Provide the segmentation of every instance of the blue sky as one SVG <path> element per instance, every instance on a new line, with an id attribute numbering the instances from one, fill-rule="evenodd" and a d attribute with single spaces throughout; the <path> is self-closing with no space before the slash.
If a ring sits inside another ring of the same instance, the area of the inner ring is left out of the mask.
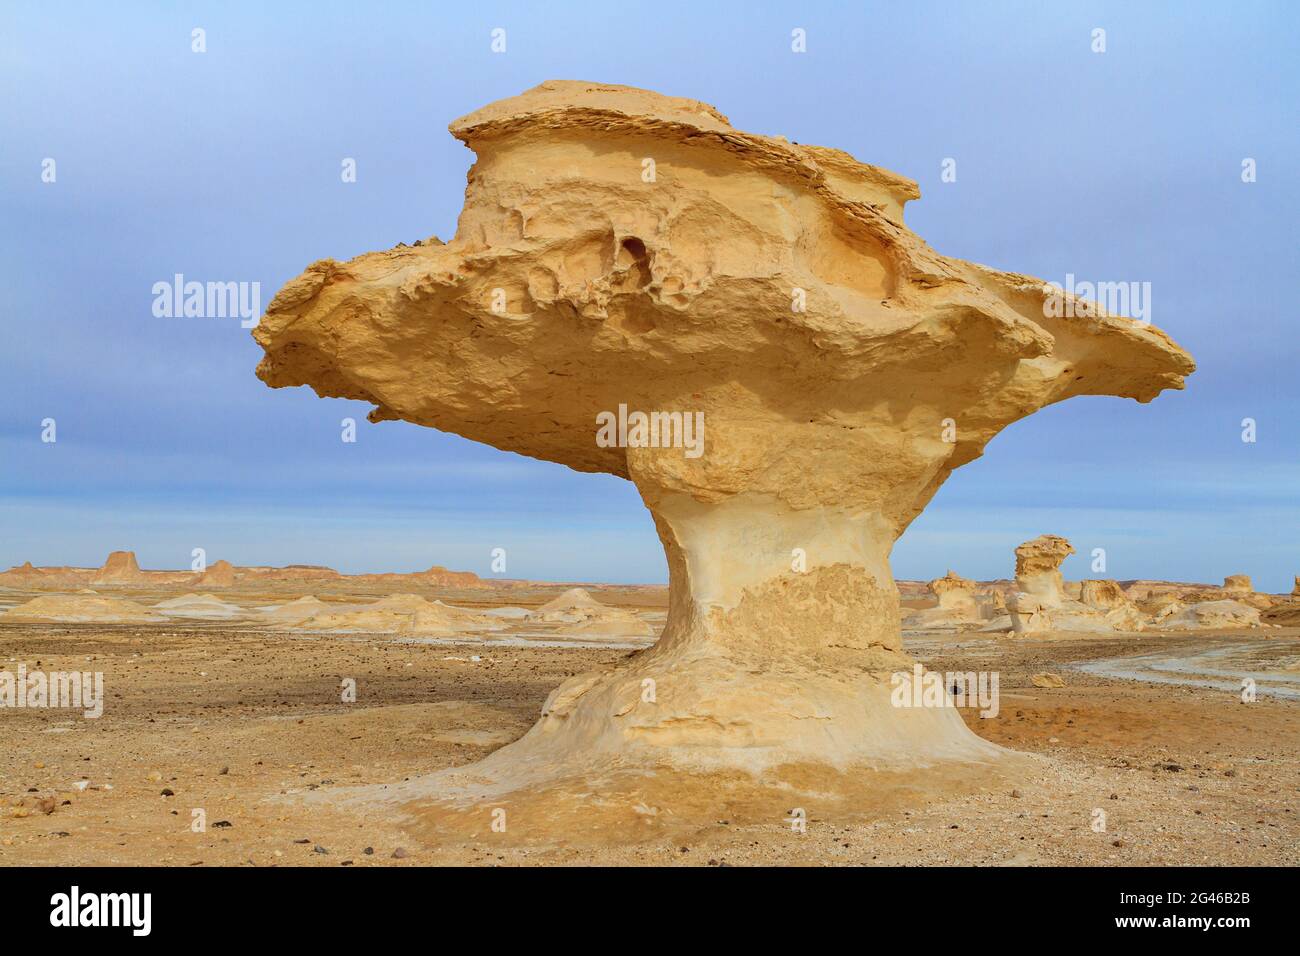
<path id="1" fill-rule="evenodd" d="M 134 547 L 145 567 L 187 567 L 192 547 L 238 563 L 322 563 L 348 571 L 409 570 L 437 563 L 488 573 L 491 548 L 506 547 L 511 577 L 662 582 L 667 571 L 650 521 L 630 483 L 522 458 L 404 423 L 366 424 L 364 405 L 264 387 L 252 374 L 261 353 L 235 319 L 155 319 L 151 286 L 179 272 L 196 279 L 260 281 L 264 302 L 308 263 L 453 233 L 472 154 L 445 131 L 451 119 L 552 77 L 624 83 L 711 102 L 742 129 L 835 147 L 918 180 L 923 197 L 908 208 L 908 223 L 940 252 L 1046 278 L 1151 282 L 1153 319 L 1195 355 L 1200 367 L 1186 389 L 1145 406 L 1110 398 L 1073 399 L 1011 427 L 951 479 L 894 550 L 896 576 L 1009 576 L 1015 544 L 1045 531 L 1069 536 L 1081 553 L 1107 548 L 1107 576 L 1212 580 L 1243 571 L 1261 588 L 1288 589 L 1300 566 L 1300 393 L 1296 317 L 1300 60 L 1295 49 L 1300 6 L 1290 3 L 521 3 L 517 4 L 195 3 L 77 4 L 5 2 L 0 18 L 0 564 L 98 564 L 110 549 Z M 341 418 L 358 419 L 357 443 L 339 441 Z M 342 158 L 357 158 L 357 183 L 340 182 Z M 790 52 L 792 28 L 807 30 L 807 54 Z M 1068 577 L 1094 576 L 1079 555 L 1064 566 Z M 490 52 L 492 28 L 506 28 L 507 53 Z M 207 53 L 191 53 L 192 28 L 206 30 Z M 57 420 L 58 442 L 40 442 L 45 417 Z M 940 182 L 941 162 L 957 159 L 957 182 Z M 1244 157 L 1256 159 L 1258 182 L 1240 181 Z M 1257 420 L 1258 441 L 1240 441 L 1244 417 Z M 40 181 L 44 158 L 56 159 L 57 182 Z M 1090 50 L 1095 27 L 1106 29 L 1106 53 Z"/>

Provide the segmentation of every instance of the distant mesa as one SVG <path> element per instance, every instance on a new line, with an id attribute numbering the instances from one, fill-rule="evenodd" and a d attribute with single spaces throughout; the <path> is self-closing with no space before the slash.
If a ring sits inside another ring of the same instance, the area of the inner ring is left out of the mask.
<path id="1" fill-rule="evenodd" d="M 133 551 L 112 551 L 103 566 L 90 580 L 92 585 L 144 583 L 148 580 L 141 570 Z"/>
<path id="2" fill-rule="evenodd" d="M 1251 579 L 1248 575 L 1242 574 L 1235 574 L 1225 577 L 1223 587 L 1225 591 L 1252 594 L 1254 590 Z"/>
<path id="3" fill-rule="evenodd" d="M 63 590 L 89 586 L 100 587 L 179 587 L 226 588 L 248 585 L 329 582 L 365 585 L 409 585 L 455 589 L 480 589 L 521 584 L 513 581 L 486 581 L 473 572 L 450 570 L 437 564 L 421 572 L 344 575 L 331 568 L 317 565 L 259 566 L 235 566 L 225 559 L 214 562 L 201 572 L 178 570 L 142 570 L 133 551 L 112 551 L 101 568 L 53 567 L 36 567 L 29 561 L 0 573 L 0 586 L 39 590 Z"/>

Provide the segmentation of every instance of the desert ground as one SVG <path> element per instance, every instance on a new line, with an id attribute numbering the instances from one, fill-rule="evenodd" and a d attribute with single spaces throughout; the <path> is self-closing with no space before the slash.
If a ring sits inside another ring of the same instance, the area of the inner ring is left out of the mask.
<path id="1" fill-rule="evenodd" d="M 996 671 L 1000 676 L 1000 710 L 986 719 L 971 705 L 962 715 L 979 736 L 1026 755 L 1001 781 L 968 782 L 919 772 L 909 779 L 863 777 L 857 800 L 820 800 L 808 777 L 774 781 L 768 802 L 732 799 L 726 787 L 700 788 L 662 781 L 629 806 L 624 829 L 586 828 L 579 814 L 569 828 L 529 834 L 526 813 L 503 832 L 494 831 L 488 806 L 466 832 L 346 798 L 360 785 L 384 786 L 477 760 L 530 728 L 550 690 L 568 677 L 635 652 L 652 639 L 555 639 L 514 622 L 505 632 L 436 638 L 350 631 L 272 630 L 254 620 L 177 618 L 135 624 L 6 622 L 0 613 L 0 667 L 104 673 L 105 705 L 99 719 L 60 709 L 6 709 L 0 716 L 0 865 L 353 866 L 588 864 L 1095 865 L 1300 864 L 1300 626 L 1176 633 L 1004 635 L 905 631 L 905 648 L 933 671 Z M 533 610 L 564 593 L 563 586 L 423 590 L 419 597 L 470 610 L 506 606 Z M 658 631 L 666 610 L 666 588 L 588 588 L 602 604 L 634 612 Z M 286 604 L 304 592 L 245 587 L 221 591 L 219 601 L 246 609 Z M 112 592 L 147 607 L 176 596 L 177 590 L 136 587 Z M 339 607 L 383 596 L 372 586 L 316 596 Z M 40 595 L 13 587 L 0 597 L 10 608 Z M 1258 700 L 1242 702 L 1240 676 L 1258 677 Z M 340 685 L 355 680 L 356 702 L 343 701 Z M 631 798 L 592 792 L 591 805 Z M 791 820 L 796 805 L 806 812 L 804 833 Z"/>

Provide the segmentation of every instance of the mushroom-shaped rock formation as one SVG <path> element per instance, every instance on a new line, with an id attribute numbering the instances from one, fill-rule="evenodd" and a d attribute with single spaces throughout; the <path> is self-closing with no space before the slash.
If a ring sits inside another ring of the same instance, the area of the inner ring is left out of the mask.
<path id="1" fill-rule="evenodd" d="M 1057 607 L 1070 600 L 1065 591 L 1063 579 L 1059 568 L 1063 561 L 1075 551 L 1067 539 L 1054 535 L 1042 535 L 1015 548 L 1016 562 L 1015 576 L 1019 590 L 1036 598 L 1043 608 Z"/>
<path id="2" fill-rule="evenodd" d="M 589 781 L 600 768 L 678 768 L 760 772 L 783 765 L 913 767 L 944 759 L 986 759 L 1004 753 L 967 730 L 956 709 L 891 707 L 890 674 L 913 665 L 900 643 L 899 600 L 887 561 L 894 542 L 956 468 L 975 459 L 1001 429 L 1049 404 L 1080 395 L 1114 395 L 1147 402 L 1194 370 L 1192 359 L 1161 330 L 1064 295 L 1042 281 L 940 256 L 903 224 L 903 204 L 919 195 L 916 183 L 835 150 L 740 132 L 708 104 L 625 87 L 552 81 L 458 119 L 449 130 L 476 153 L 455 237 L 313 264 L 277 294 L 253 335 L 266 352 L 257 373 L 271 387 L 310 385 L 318 394 L 373 402 L 372 421 L 402 419 L 582 471 L 614 474 L 635 482 L 667 553 L 671 595 L 667 626 L 657 643 L 602 672 L 572 678 L 551 693 L 538 724 L 524 737 L 464 771 L 478 793 L 503 792 L 567 774 Z"/>
<path id="3" fill-rule="evenodd" d="M 1067 539 L 1053 535 L 1043 535 L 1016 547 L 1016 582 L 1019 589 L 1008 602 L 1008 617 L 996 619 L 982 629 L 986 631 L 1005 631 L 1009 628 L 1016 635 L 1039 634 L 1047 632 L 1097 633 L 1113 631 L 1141 631 L 1147 626 L 1148 618 L 1130 599 L 1117 582 L 1109 580 L 1088 580 L 1080 582 L 1063 582 L 1060 569 L 1061 562 L 1075 551 Z"/>

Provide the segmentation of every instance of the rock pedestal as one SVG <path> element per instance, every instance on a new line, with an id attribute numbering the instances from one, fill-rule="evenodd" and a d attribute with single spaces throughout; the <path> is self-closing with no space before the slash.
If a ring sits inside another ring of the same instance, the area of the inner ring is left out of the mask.
<path id="1" fill-rule="evenodd" d="M 890 674 L 912 666 L 900 640 L 898 598 L 887 560 L 893 544 L 954 469 L 978 457 L 1000 429 L 1040 408 L 1077 395 L 1116 395 L 1144 402 L 1182 383 L 1194 363 L 1163 331 L 1054 292 L 1043 281 L 940 256 L 903 224 L 903 204 L 919 195 L 914 182 L 835 150 L 737 131 L 710 105 L 624 87 L 550 81 L 456 121 L 450 130 L 476 153 L 455 238 L 313 264 L 278 293 L 253 336 L 266 352 L 257 373 L 271 387 L 310 385 L 318 394 L 371 402 L 371 421 L 402 419 L 582 471 L 613 474 L 634 482 L 654 519 L 670 570 L 670 614 L 659 643 L 605 671 L 574 678 L 555 690 L 531 732 L 465 773 L 513 787 L 601 766 L 761 769 L 783 764 L 917 766 L 945 759 L 988 759 L 999 751 L 969 732 L 955 709 L 891 707 Z"/>

